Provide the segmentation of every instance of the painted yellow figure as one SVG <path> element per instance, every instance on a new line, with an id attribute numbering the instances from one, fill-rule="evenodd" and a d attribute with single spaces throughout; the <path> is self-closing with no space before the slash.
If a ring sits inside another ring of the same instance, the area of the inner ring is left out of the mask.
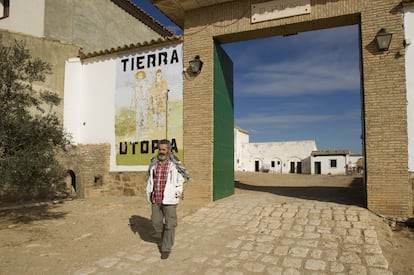
<path id="1" fill-rule="evenodd" d="M 153 115 L 153 120 L 156 127 L 162 127 L 165 123 L 166 116 L 167 112 L 167 101 L 168 85 L 165 79 L 163 79 L 162 72 L 159 68 L 156 72 L 155 80 L 152 86 L 151 90 L 151 94 L 152 100 L 151 100 Z"/>
<path id="2" fill-rule="evenodd" d="M 150 98 L 150 87 L 146 79 L 146 73 L 143 71 L 138 71 L 135 75 L 134 94 L 132 98 L 130 107 L 135 113 L 135 119 L 137 137 L 142 139 L 145 132 L 145 127 L 147 126 L 148 114 L 148 106 Z"/>

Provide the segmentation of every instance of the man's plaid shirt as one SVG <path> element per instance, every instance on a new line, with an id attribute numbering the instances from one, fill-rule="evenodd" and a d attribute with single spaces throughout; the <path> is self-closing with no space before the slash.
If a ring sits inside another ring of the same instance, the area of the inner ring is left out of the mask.
<path id="1" fill-rule="evenodd" d="M 154 186 L 152 196 L 152 203 L 155 203 L 162 204 L 166 182 L 169 169 L 170 161 L 168 158 L 166 161 L 162 163 L 159 161 L 157 161 L 154 171 L 153 178 L 154 176 Z"/>

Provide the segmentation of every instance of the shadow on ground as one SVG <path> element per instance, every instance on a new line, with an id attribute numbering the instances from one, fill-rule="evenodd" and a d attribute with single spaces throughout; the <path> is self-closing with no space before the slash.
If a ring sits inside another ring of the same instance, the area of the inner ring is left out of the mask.
<path id="1" fill-rule="evenodd" d="M 24 207 L 16 209 L 9 209 L 0 211 L 0 229 L 2 225 L 19 224 L 30 224 L 35 221 L 46 220 L 59 219 L 63 218 L 68 214 L 65 212 L 54 212 L 53 210 L 56 206 L 48 205 L 43 205 L 39 206 L 29 207 Z"/>
<path id="2" fill-rule="evenodd" d="M 261 192 L 265 192 L 278 195 L 303 199 L 331 202 L 349 205 L 353 205 L 365 207 L 363 180 L 362 178 L 354 178 L 350 184 L 347 187 L 329 186 L 270 186 L 254 185 L 237 181 L 235 183 L 235 187 L 239 189 Z"/>
<path id="3" fill-rule="evenodd" d="M 135 234 L 138 233 L 140 237 L 143 241 L 154 243 L 158 243 L 159 239 L 155 236 L 154 237 L 155 232 L 154 231 L 150 220 L 144 217 L 138 216 L 139 215 L 134 215 L 129 218 L 129 223 L 131 231 Z"/>

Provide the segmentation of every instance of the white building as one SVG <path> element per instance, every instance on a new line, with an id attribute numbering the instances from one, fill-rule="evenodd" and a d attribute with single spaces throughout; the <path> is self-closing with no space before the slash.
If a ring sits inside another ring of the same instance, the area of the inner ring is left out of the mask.
<path id="1" fill-rule="evenodd" d="M 312 174 L 342 174 L 356 173 L 362 171 L 358 166 L 358 162 L 361 162 L 362 154 L 353 154 L 348 150 L 334 150 L 318 151 L 315 140 L 292 141 L 272 142 L 249 143 L 249 132 L 236 126 L 234 129 L 234 155 L 235 171 L 258 172 L 283 173 Z"/>
<path id="2" fill-rule="evenodd" d="M 311 166 L 311 174 L 333 174 L 331 175 L 340 174 L 344 174 L 347 170 L 347 165 L 349 161 L 350 150 L 324 150 L 322 151 L 312 151 L 310 160 Z"/>
<path id="3" fill-rule="evenodd" d="M 317 150 L 316 144 L 314 140 L 295 141 L 273 142 L 249 143 L 249 133 L 235 126 L 235 170 L 252 172 L 263 171 L 275 173 L 310 173 L 310 167 L 302 166 L 302 160 L 308 158 L 311 152 Z"/>

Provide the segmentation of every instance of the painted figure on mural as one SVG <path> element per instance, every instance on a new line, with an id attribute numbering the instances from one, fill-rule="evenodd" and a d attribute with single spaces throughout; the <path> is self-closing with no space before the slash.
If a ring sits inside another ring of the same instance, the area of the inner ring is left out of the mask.
<path id="1" fill-rule="evenodd" d="M 169 140 L 165 139 L 159 141 L 158 146 L 158 155 L 152 158 L 148 169 L 146 189 L 146 196 L 149 203 L 151 203 L 151 219 L 158 243 L 158 247 L 161 254 L 161 259 L 167 259 L 170 254 L 174 243 L 175 229 L 177 225 L 177 217 L 176 208 L 182 194 L 184 181 L 190 179 L 189 175 L 186 169 L 175 155 L 171 151 L 172 146 Z"/>
<path id="2" fill-rule="evenodd" d="M 134 94 L 132 98 L 130 107 L 135 113 L 135 121 L 137 137 L 139 139 L 145 138 L 145 129 L 147 125 L 148 121 L 148 117 L 150 94 L 150 86 L 147 81 L 145 71 L 138 71 L 135 75 Z"/>
<path id="3" fill-rule="evenodd" d="M 159 128 L 165 125 L 166 121 L 167 110 L 168 90 L 168 86 L 167 82 L 163 77 L 161 69 L 157 69 L 154 82 L 152 85 L 151 90 L 151 96 L 152 100 L 151 101 L 153 116 L 153 121 L 156 127 Z"/>

